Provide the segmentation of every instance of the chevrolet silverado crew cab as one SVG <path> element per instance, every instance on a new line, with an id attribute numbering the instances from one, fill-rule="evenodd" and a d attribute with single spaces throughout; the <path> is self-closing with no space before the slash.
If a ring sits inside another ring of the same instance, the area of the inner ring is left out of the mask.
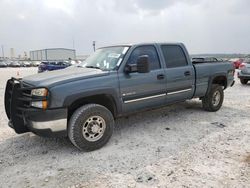
<path id="1" fill-rule="evenodd" d="M 45 136 L 67 136 L 74 145 L 82 150 L 95 150 L 105 145 L 112 135 L 115 122 L 115 118 L 143 110 L 164 106 L 194 98 L 198 98 L 202 100 L 203 108 L 208 111 L 213 112 L 219 110 L 222 105 L 224 96 L 223 91 L 234 83 L 234 69 L 232 64 L 225 62 L 192 64 L 191 59 L 185 47 L 182 43 L 144 43 L 146 44 L 123 45 L 112 46 L 100 48 L 82 63 L 62 70 L 37 74 L 20 79 L 12 78 L 7 81 L 5 96 L 5 107 L 6 113 L 9 119 L 9 126 L 14 129 L 16 133 L 32 132 L 38 135 Z"/>

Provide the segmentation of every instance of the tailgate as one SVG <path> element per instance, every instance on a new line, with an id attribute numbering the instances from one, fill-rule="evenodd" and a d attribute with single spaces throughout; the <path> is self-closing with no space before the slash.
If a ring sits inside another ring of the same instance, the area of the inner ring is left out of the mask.
<path id="1" fill-rule="evenodd" d="M 242 68 L 242 73 L 246 74 L 250 74 L 250 62 L 244 64 L 247 66 L 243 69 Z"/>

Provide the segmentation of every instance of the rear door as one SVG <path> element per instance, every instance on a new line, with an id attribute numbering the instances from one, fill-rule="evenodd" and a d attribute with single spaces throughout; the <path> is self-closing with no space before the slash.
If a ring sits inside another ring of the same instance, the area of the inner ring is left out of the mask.
<path id="1" fill-rule="evenodd" d="M 65 66 L 64 62 L 60 61 L 58 62 L 56 62 L 55 69 L 56 70 L 60 69 L 64 69 L 65 67 Z"/>
<path id="2" fill-rule="evenodd" d="M 161 49 L 164 59 L 166 66 L 165 73 L 166 81 L 167 103 L 171 103 L 176 102 L 183 101 L 187 99 L 191 99 L 194 93 L 195 87 L 195 73 L 194 68 L 190 61 L 190 60 L 187 59 L 188 55 L 183 49 L 184 48 L 180 45 L 161 45 Z"/>
<path id="3" fill-rule="evenodd" d="M 123 112 L 126 113 L 143 109 L 148 107 L 152 107 L 161 105 L 165 102 L 166 96 L 165 85 L 164 70 L 161 66 L 158 54 L 155 45 L 144 45 L 142 46 L 138 46 L 134 48 L 130 54 L 128 59 L 124 65 L 119 72 L 120 92 L 122 100 L 122 104 Z M 124 67 L 128 64 L 136 64 L 138 58 L 143 55 L 147 55 L 149 60 L 150 68 L 150 73 L 140 73 L 134 72 L 129 74 L 124 72 Z"/>
<path id="4" fill-rule="evenodd" d="M 56 70 L 55 66 L 56 68 L 56 62 L 49 62 L 47 66 L 47 70 L 50 71 Z"/>

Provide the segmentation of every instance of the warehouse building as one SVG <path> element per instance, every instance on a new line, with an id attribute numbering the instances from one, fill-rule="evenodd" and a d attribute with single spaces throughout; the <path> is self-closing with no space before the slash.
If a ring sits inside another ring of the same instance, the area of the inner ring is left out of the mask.
<path id="1" fill-rule="evenodd" d="M 30 58 L 31 60 L 44 61 L 64 60 L 75 59 L 76 57 L 76 53 L 74 49 L 58 48 L 51 48 L 49 49 L 44 49 L 40 50 L 30 51 Z"/>

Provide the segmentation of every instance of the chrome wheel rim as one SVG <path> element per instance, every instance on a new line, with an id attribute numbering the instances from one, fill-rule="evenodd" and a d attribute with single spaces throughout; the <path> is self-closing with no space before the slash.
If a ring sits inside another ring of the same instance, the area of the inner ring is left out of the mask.
<path id="1" fill-rule="evenodd" d="M 104 119 L 102 117 L 98 116 L 91 116 L 84 122 L 82 130 L 83 137 L 88 141 L 90 142 L 94 142 L 98 140 L 102 137 L 104 133 L 106 128 L 106 124 Z"/>
<path id="2" fill-rule="evenodd" d="M 219 91 L 217 91 L 213 94 L 212 101 L 213 106 L 218 106 L 220 102 L 221 98 L 221 95 Z"/>

